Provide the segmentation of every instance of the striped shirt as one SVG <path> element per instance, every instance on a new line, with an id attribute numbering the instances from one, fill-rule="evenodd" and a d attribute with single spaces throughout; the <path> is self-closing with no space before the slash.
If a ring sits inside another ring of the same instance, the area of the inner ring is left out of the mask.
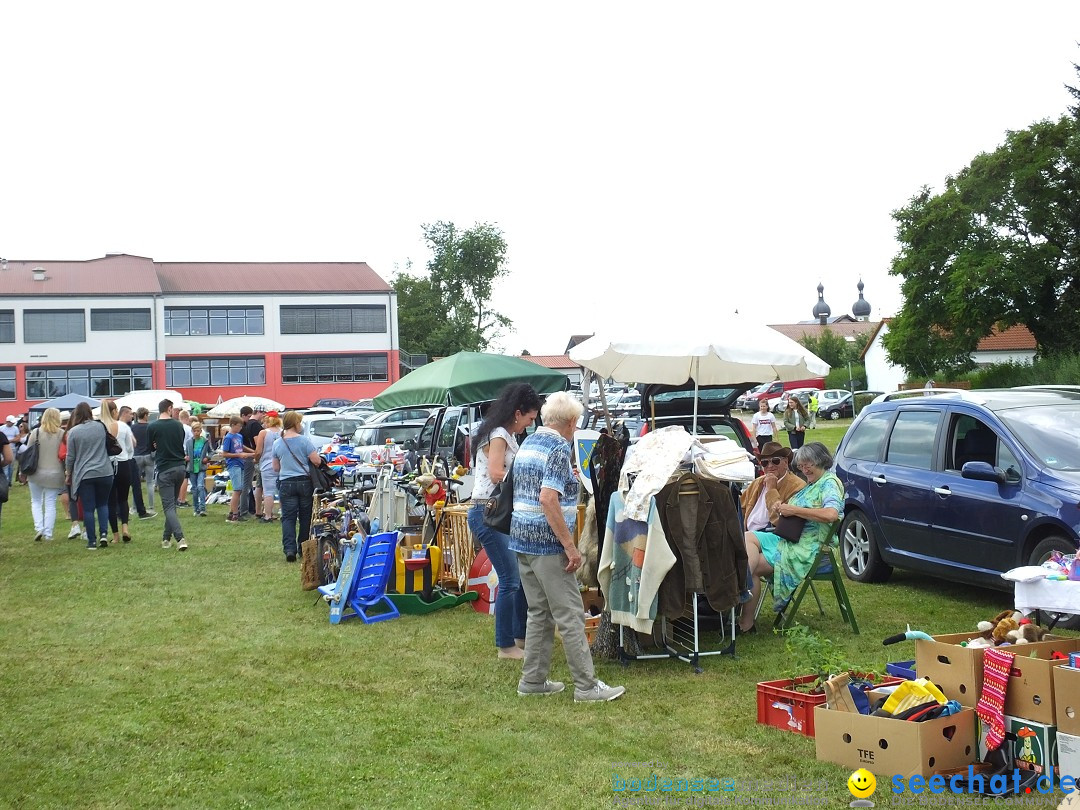
<path id="1" fill-rule="evenodd" d="M 511 523 L 509 547 L 512 551 L 532 555 L 555 555 L 566 553 L 543 513 L 539 501 L 540 489 L 546 487 L 559 493 L 562 514 L 569 531 L 576 521 L 576 508 L 579 484 L 571 465 L 572 445 L 553 429 L 541 427 L 522 443 L 513 463 L 514 493 L 514 506 Z"/>

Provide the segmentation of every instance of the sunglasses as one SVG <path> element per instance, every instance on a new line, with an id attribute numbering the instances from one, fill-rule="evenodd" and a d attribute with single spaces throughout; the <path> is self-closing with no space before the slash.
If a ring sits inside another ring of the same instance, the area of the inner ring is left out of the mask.
<path id="1" fill-rule="evenodd" d="M 761 463 L 763 467 L 768 466 L 779 466 L 783 460 L 782 458 L 765 458 L 767 459 L 762 459 Z"/>

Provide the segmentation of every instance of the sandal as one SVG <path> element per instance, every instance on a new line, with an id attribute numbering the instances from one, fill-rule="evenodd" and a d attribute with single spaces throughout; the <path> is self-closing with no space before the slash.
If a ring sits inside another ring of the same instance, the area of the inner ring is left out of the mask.
<path id="1" fill-rule="evenodd" d="M 125 543 L 130 543 L 132 538 L 129 534 L 123 534 L 122 537 L 122 542 Z"/>

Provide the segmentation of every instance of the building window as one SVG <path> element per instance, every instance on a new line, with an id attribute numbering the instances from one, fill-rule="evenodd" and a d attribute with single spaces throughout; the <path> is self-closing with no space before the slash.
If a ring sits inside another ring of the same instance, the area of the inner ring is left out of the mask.
<path id="1" fill-rule="evenodd" d="M 16 397 L 16 388 L 15 369 L 12 367 L 0 367 L 0 400 L 14 400 Z"/>
<path id="2" fill-rule="evenodd" d="M 200 309 L 167 307 L 165 311 L 164 326 L 164 335 L 175 336 L 237 335 L 264 335 L 264 316 L 262 307 L 239 309 Z"/>
<path id="3" fill-rule="evenodd" d="M 282 383 L 371 382 L 388 380 L 388 359 L 386 354 L 366 354 L 364 355 L 324 355 L 282 356 Z"/>
<path id="4" fill-rule="evenodd" d="M 180 387 L 243 386 L 266 385 L 265 357 L 236 357 L 208 358 L 190 358 L 166 360 L 166 388 Z"/>
<path id="5" fill-rule="evenodd" d="M 151 329 L 151 314 L 149 308 L 130 308 L 124 309 L 118 308 L 116 309 L 91 309 L 91 331 L 147 331 Z"/>
<path id="6" fill-rule="evenodd" d="M 81 309 L 71 309 L 69 310 L 26 310 L 23 314 L 24 321 L 23 336 L 24 343 L 85 342 L 85 312 Z"/>
<path id="7" fill-rule="evenodd" d="M 306 306 L 284 306 L 280 307 L 281 334 L 335 334 L 358 333 L 383 333 L 387 332 L 386 319 L 386 307 L 381 305 L 356 305 L 354 306 L 322 307 Z"/>
<path id="8" fill-rule="evenodd" d="M 76 368 L 26 367 L 26 398 L 30 400 L 45 400 L 68 394 L 77 394 L 95 398 L 124 396 L 134 391 L 151 390 L 153 386 L 151 367 L 129 366 L 125 367 L 84 367 Z"/>
<path id="9" fill-rule="evenodd" d="M 0 310 L 0 343 L 15 343 L 14 310 Z"/>

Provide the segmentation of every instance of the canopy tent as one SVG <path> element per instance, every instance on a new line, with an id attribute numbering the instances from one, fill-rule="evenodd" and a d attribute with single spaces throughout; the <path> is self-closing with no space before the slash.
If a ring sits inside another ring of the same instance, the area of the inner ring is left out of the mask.
<path id="1" fill-rule="evenodd" d="M 596 335 L 572 348 L 569 354 L 571 359 L 600 377 L 628 383 L 663 383 L 679 385 L 693 381 L 696 390 L 700 385 L 721 385 L 745 381 L 799 380 L 827 375 L 831 367 L 804 346 L 763 324 L 748 321 L 737 315 L 713 322 L 700 315 L 697 320 L 670 327 L 671 333 L 650 339 L 639 332 L 613 336 Z M 694 417 L 696 430 L 697 400 L 695 395 Z"/>
<path id="2" fill-rule="evenodd" d="M 33 406 L 28 409 L 31 424 L 37 424 L 46 409 L 55 408 L 60 411 L 71 411 L 79 404 L 83 402 L 89 404 L 92 409 L 99 407 L 99 400 L 77 394 L 67 394 Z"/>
<path id="3" fill-rule="evenodd" d="M 497 398 L 500 392 L 507 384 L 521 382 L 531 384 L 541 396 L 569 388 L 568 378 L 562 373 L 516 357 L 486 353 L 460 352 L 451 356 L 420 367 L 399 380 L 374 398 L 375 409 L 382 411 L 400 407 L 430 405 L 459 405 L 489 401 Z"/>
<path id="4" fill-rule="evenodd" d="M 272 410 L 282 412 L 286 410 L 284 405 L 268 398 L 252 396 L 242 396 L 226 400 L 214 406 L 205 415 L 210 418 L 223 418 L 240 415 L 241 409 L 246 406 L 250 407 L 254 410 L 261 409 L 267 411 Z"/>

